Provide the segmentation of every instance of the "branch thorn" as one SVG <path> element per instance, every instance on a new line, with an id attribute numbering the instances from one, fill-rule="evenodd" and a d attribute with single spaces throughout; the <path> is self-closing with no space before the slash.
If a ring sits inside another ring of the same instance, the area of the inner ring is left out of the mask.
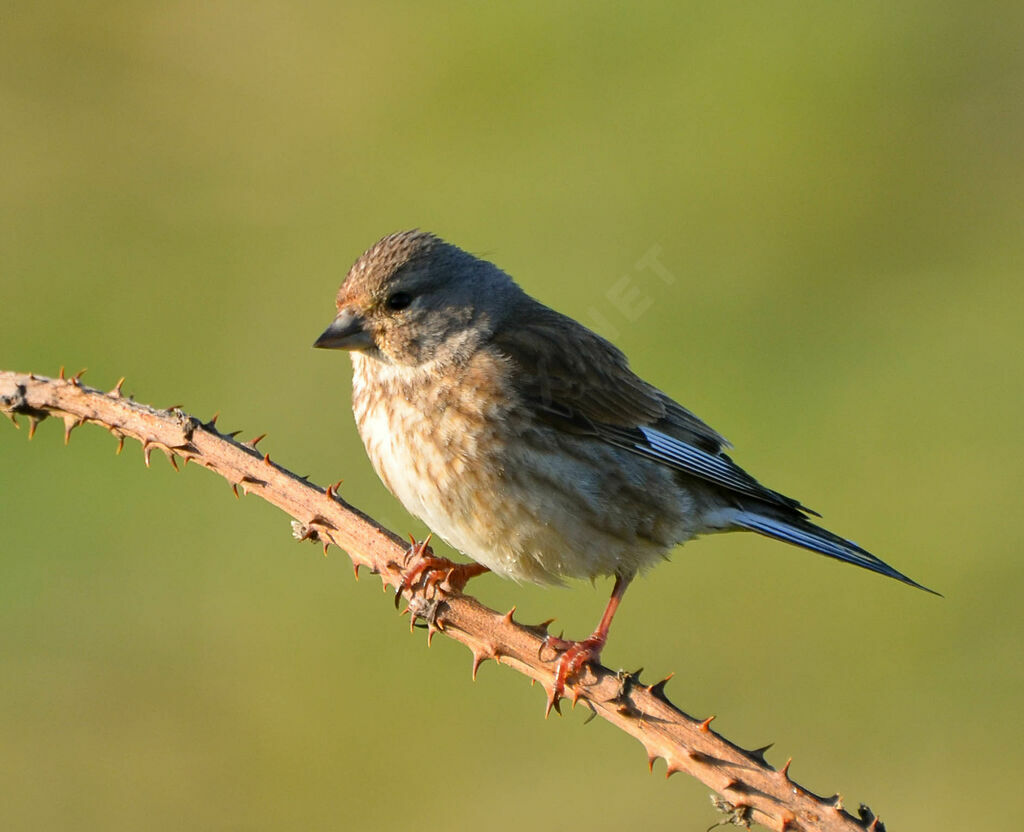
<path id="1" fill-rule="evenodd" d="M 553 708 L 561 717 L 560 703 L 559 701 L 561 697 L 556 693 L 554 684 L 553 682 L 550 691 L 547 691 L 547 686 L 545 686 L 545 691 L 548 692 L 548 697 L 544 716 L 546 720 Z"/>
<path id="2" fill-rule="evenodd" d="M 475 681 L 477 677 L 477 673 L 480 666 L 483 662 L 491 658 L 492 658 L 493 652 L 489 653 L 482 648 L 474 648 L 473 651 L 472 678 Z"/>
<path id="3" fill-rule="evenodd" d="M 64 443 L 66 447 L 69 443 L 71 434 L 73 430 L 82 424 L 84 420 L 67 415 L 65 415 L 64 418 L 65 427 L 64 438 Z"/>
<path id="4" fill-rule="evenodd" d="M 674 677 L 674 673 L 669 673 L 665 678 L 647 687 L 649 693 L 656 698 L 667 704 L 669 701 L 665 693 L 665 687 L 670 680 Z"/>

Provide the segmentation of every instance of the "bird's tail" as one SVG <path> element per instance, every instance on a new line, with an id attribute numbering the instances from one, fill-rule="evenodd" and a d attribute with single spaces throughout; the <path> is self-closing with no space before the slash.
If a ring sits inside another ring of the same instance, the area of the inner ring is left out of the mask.
<path id="1" fill-rule="evenodd" d="M 890 577 L 933 594 L 940 594 L 920 584 L 893 568 L 877 557 L 854 543 L 836 535 L 799 517 L 783 518 L 749 509 L 740 509 L 730 513 L 730 526 L 751 531 L 807 549 Z"/>

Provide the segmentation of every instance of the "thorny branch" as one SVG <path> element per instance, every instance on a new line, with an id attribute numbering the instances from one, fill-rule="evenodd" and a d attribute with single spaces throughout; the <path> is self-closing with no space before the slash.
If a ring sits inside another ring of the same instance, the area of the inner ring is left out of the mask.
<path id="1" fill-rule="evenodd" d="M 65 444 L 74 429 L 87 421 L 103 426 L 119 439 L 119 451 L 126 436 L 141 442 L 147 466 L 153 449 L 163 452 L 176 469 L 178 459 L 199 464 L 227 479 L 235 490 L 260 496 L 292 516 L 297 537 L 340 547 L 351 556 L 357 575 L 361 566 L 380 576 L 384 583 L 400 590 L 408 567 L 408 544 L 341 499 L 331 485 L 323 489 L 277 465 L 255 448 L 260 438 L 242 443 L 216 429 L 214 418 L 204 423 L 177 408 L 159 410 L 136 402 L 120 392 L 123 379 L 108 393 L 82 385 L 81 374 L 66 379 L 62 370 L 58 380 L 0 370 L 0 410 L 18 426 L 17 415 L 28 418 L 30 439 L 40 421 L 51 416 L 63 419 Z M 763 749 L 749 751 L 736 746 L 710 728 L 711 719 L 695 720 L 671 704 L 664 693 L 668 679 L 643 685 L 637 676 L 590 665 L 572 687 L 572 701 L 583 700 L 594 713 L 638 740 L 646 750 L 650 769 L 659 757 L 666 761 L 668 775 L 684 771 L 716 791 L 715 806 L 726 815 L 722 823 L 747 827 L 754 821 L 779 832 L 884 832 L 884 825 L 862 804 L 856 817 L 845 811 L 839 794 L 825 800 L 798 785 L 789 775 L 789 761 L 778 771 L 766 763 Z M 466 645 L 473 654 L 473 677 L 482 662 L 490 658 L 541 683 L 550 694 L 553 678 L 552 656 L 542 649 L 547 625 L 527 626 L 513 620 L 514 608 L 503 615 L 442 583 L 426 589 L 403 590 L 412 619 L 424 618 L 430 639 L 437 631 Z"/>

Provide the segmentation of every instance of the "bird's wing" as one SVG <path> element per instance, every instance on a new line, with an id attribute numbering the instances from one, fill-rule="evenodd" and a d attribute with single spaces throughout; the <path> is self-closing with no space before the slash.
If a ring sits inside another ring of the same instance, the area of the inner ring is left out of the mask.
<path id="1" fill-rule="evenodd" d="M 573 434 L 591 436 L 718 487 L 735 496 L 731 505 L 723 505 L 721 526 L 751 530 L 897 579 L 913 586 L 933 592 L 904 575 L 863 548 L 809 522 L 806 515 L 816 513 L 794 500 L 763 486 L 732 461 L 722 450 L 726 440 L 691 413 L 634 374 L 622 352 L 596 334 L 544 306 L 520 317 L 514 330 L 507 328 L 492 341 L 503 356 L 514 368 L 514 382 L 523 405 L 539 419 Z"/>
<path id="2" fill-rule="evenodd" d="M 573 434 L 592 436 L 730 491 L 790 509 L 809 511 L 796 501 L 763 486 L 732 461 L 722 450 L 729 443 L 700 419 L 631 371 L 623 353 L 603 338 L 570 319 L 539 304 L 517 318 L 516 327 L 504 327 L 491 341 L 503 356 L 515 364 L 515 384 L 525 405 L 539 418 Z"/>

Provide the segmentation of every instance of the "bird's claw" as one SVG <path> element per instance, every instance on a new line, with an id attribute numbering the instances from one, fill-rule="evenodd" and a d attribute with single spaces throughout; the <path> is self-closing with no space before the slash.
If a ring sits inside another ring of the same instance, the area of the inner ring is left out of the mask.
<path id="1" fill-rule="evenodd" d="M 440 588 L 450 592 L 461 592 L 470 578 L 488 571 L 486 567 L 476 563 L 463 564 L 454 562 L 444 557 L 435 556 L 429 546 L 431 534 L 423 540 L 418 542 L 411 537 L 412 543 L 403 561 L 403 575 L 402 582 L 396 590 L 395 601 L 396 609 L 403 594 L 422 590 L 425 596 L 436 597 Z"/>
<path id="2" fill-rule="evenodd" d="M 545 711 L 546 718 L 552 709 L 560 713 L 559 703 L 565 692 L 566 682 L 576 676 L 586 664 L 599 662 L 602 649 L 606 640 L 596 634 L 581 641 L 572 641 L 550 636 L 544 639 L 541 648 L 548 647 L 559 653 L 555 666 L 555 674 Z M 574 689 L 571 704 L 575 705 L 580 696 L 579 689 Z"/>

